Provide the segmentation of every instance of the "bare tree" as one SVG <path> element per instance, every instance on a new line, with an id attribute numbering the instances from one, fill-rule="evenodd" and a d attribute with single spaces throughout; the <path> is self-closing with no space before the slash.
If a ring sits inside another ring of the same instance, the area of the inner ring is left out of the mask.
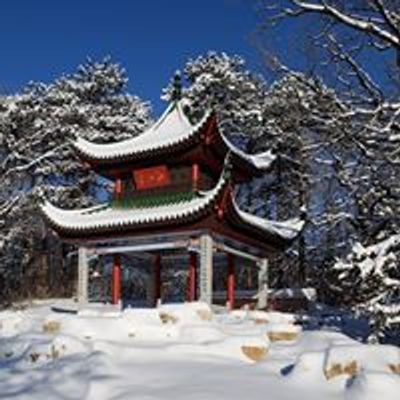
<path id="1" fill-rule="evenodd" d="M 296 41 L 301 34 L 308 36 L 316 55 L 311 73 L 324 78 L 324 83 L 335 89 L 338 107 L 332 108 L 322 116 L 321 127 L 331 131 L 333 136 L 329 140 L 330 146 L 339 144 L 350 150 L 346 153 L 335 153 L 333 167 L 339 182 L 345 190 L 347 198 L 353 205 L 350 215 L 336 214 L 351 220 L 357 232 L 353 240 L 357 249 L 357 241 L 371 249 L 397 236 L 400 229 L 400 185 L 398 179 L 400 175 L 400 88 L 399 84 L 400 68 L 400 2 L 396 0 L 356 0 L 352 1 L 336 0 L 283 0 L 279 2 L 262 1 L 266 29 L 298 29 L 297 21 L 304 21 L 310 27 L 307 32 L 296 32 Z M 373 310 L 390 308 L 397 311 L 394 319 L 398 319 L 398 285 L 393 289 L 390 296 L 384 295 L 385 288 L 381 285 L 370 285 L 371 280 L 358 281 L 357 268 L 362 268 L 363 264 L 358 265 L 354 256 L 347 265 L 354 269 L 350 274 L 337 274 L 337 279 L 348 279 L 345 285 L 336 282 L 336 293 L 358 285 L 365 303 L 373 300 L 379 291 L 380 307 L 370 310 L 372 321 L 376 316 Z M 283 65 L 276 54 L 271 55 L 263 49 L 275 71 L 287 73 L 291 68 Z M 394 270 L 381 272 L 386 280 L 395 279 Z M 332 233 L 335 213 L 327 213 Z M 388 319 L 378 325 L 386 328 Z M 333 256 L 339 256 L 337 249 L 333 249 Z M 316 115 L 316 109 L 310 111 L 310 115 Z M 303 52 L 302 58 L 309 55 Z M 290 60 L 285 62 L 290 66 Z"/>
<path id="2" fill-rule="evenodd" d="M 329 124 L 339 124 L 345 128 L 335 139 L 353 146 L 357 153 L 355 164 L 358 170 L 351 173 L 345 170 L 341 180 L 351 187 L 358 206 L 357 222 L 367 241 L 374 241 L 383 231 L 397 229 L 400 195 L 400 188 L 395 178 L 400 172 L 400 104 L 399 94 L 400 58 L 400 2 L 396 0 L 365 0 L 361 1 L 319 0 L 311 1 L 285 0 L 276 5 L 267 0 L 263 2 L 268 27 L 273 28 L 285 23 L 290 25 L 293 20 L 304 19 L 315 28 L 310 39 L 315 47 L 319 49 L 318 65 L 313 69 L 313 73 L 325 77 L 325 82 L 336 89 L 343 106 L 329 116 L 325 115 L 324 125 L 329 129 Z M 277 57 L 270 57 L 276 70 L 281 71 L 290 69 L 277 62 Z M 339 167 L 342 160 L 338 160 Z"/>
<path id="3" fill-rule="evenodd" d="M 343 99 L 352 103 L 351 110 L 343 114 L 342 118 L 359 116 L 359 121 L 364 127 L 364 138 L 369 130 L 368 138 L 379 140 L 381 134 L 387 135 L 400 129 L 400 107 L 398 82 L 400 71 L 400 2 L 396 0 L 357 0 L 353 1 L 331 0 L 302 1 L 296 0 L 286 0 L 277 5 L 271 6 L 271 1 L 264 1 L 267 11 L 267 20 L 273 25 L 293 19 L 310 18 L 317 28 L 312 38 L 314 45 L 320 48 L 319 71 L 328 70 L 330 83 L 336 83 Z M 388 158 L 398 156 L 399 148 L 394 154 L 388 154 Z"/>

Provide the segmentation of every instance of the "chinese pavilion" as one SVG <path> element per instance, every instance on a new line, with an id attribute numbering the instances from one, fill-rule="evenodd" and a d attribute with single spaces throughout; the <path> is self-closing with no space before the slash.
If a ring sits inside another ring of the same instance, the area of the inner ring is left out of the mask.
<path id="1" fill-rule="evenodd" d="M 272 166 L 275 156 L 269 151 L 253 155 L 244 152 L 235 146 L 219 131 L 216 115 L 207 110 L 199 122 L 193 123 L 186 117 L 180 93 L 176 86 L 172 102 L 156 123 L 137 137 L 111 144 L 96 144 L 78 137 L 74 146 L 80 157 L 97 173 L 114 181 L 113 201 L 90 208 L 75 210 L 60 209 L 48 202 L 42 205 L 42 210 L 49 224 L 62 240 L 78 245 L 78 301 L 82 304 L 88 301 L 88 258 L 94 255 L 113 254 L 112 283 L 112 302 L 117 305 L 121 299 L 121 254 L 140 253 L 149 256 L 148 266 L 151 278 L 149 288 L 153 305 L 161 298 L 161 270 L 164 256 L 178 253 L 188 258 L 187 301 L 199 300 L 211 304 L 213 300 L 213 259 L 218 254 L 223 254 L 226 265 L 227 280 L 226 299 L 231 308 L 235 305 L 235 260 L 248 259 L 258 270 L 259 282 L 258 307 L 266 307 L 268 258 L 285 247 L 297 235 L 302 225 L 301 221 L 276 222 L 265 219 L 241 210 L 235 199 L 235 186 L 262 174 Z"/>

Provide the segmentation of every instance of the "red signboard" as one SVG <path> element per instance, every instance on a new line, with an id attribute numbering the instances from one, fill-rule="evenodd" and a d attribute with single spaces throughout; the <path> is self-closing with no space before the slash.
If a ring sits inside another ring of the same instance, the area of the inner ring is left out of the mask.
<path id="1" fill-rule="evenodd" d="M 161 187 L 166 186 L 170 184 L 170 174 L 168 168 L 165 166 L 156 166 L 158 167 L 144 168 L 146 169 L 135 170 L 133 173 L 136 189 L 140 190 Z"/>

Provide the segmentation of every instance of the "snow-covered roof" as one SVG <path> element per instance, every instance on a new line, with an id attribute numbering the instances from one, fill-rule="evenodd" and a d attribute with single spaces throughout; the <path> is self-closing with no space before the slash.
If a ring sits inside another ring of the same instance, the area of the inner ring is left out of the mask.
<path id="1" fill-rule="evenodd" d="M 99 144 L 91 142 L 79 137 L 74 144 L 77 150 L 82 154 L 92 159 L 101 160 L 123 158 L 135 154 L 145 153 L 151 151 L 157 150 L 179 144 L 185 141 L 200 130 L 209 119 L 211 112 L 206 112 L 201 120 L 196 124 L 192 125 L 185 115 L 182 105 L 182 101 L 177 101 L 170 104 L 155 124 L 139 135 L 131 139 L 109 144 Z"/>
<path id="2" fill-rule="evenodd" d="M 299 234 L 302 229 L 304 225 L 304 221 L 298 218 L 280 222 L 281 221 L 274 221 L 270 220 L 251 214 L 240 209 L 236 202 L 233 199 L 233 205 L 236 212 L 241 219 L 245 222 L 259 229 L 286 240 L 292 240 Z"/>
<path id="3" fill-rule="evenodd" d="M 304 222 L 297 219 L 283 222 L 271 221 L 251 214 L 240 209 L 235 200 L 232 193 L 227 187 L 230 183 L 230 175 L 226 173 L 230 163 L 228 154 L 224 162 L 224 166 L 218 181 L 213 189 L 206 191 L 200 191 L 192 198 L 155 206 L 135 206 L 127 208 L 114 207 L 108 203 L 89 208 L 76 210 L 66 210 L 58 208 L 49 202 L 45 202 L 41 207 L 42 211 L 51 224 L 56 230 L 79 233 L 123 229 L 129 227 L 151 225 L 159 223 L 167 224 L 176 221 L 188 221 L 191 217 L 196 216 L 208 209 L 215 210 L 213 206 L 220 196 L 229 195 L 228 199 L 233 208 L 236 220 L 240 220 L 239 226 L 253 228 L 261 234 L 265 233 L 270 237 L 274 237 L 285 242 L 293 240 L 303 227 Z"/>
<path id="4" fill-rule="evenodd" d="M 221 134 L 223 140 L 227 147 L 232 153 L 240 158 L 245 160 L 252 165 L 257 169 L 264 170 L 269 168 L 272 164 L 276 157 L 271 150 L 262 153 L 254 154 L 249 154 L 236 147 L 225 135 Z"/>
<path id="5" fill-rule="evenodd" d="M 171 103 L 155 124 L 139 135 L 133 138 L 115 143 L 105 144 L 100 144 L 91 142 L 80 137 L 73 143 L 78 152 L 89 159 L 103 161 L 129 158 L 131 156 L 141 155 L 175 146 L 185 142 L 201 132 L 213 114 L 211 110 L 206 111 L 204 115 L 198 123 L 193 124 L 189 121 L 184 112 L 182 100 Z M 221 133 L 222 139 L 229 151 L 239 158 L 245 161 L 257 169 L 261 170 L 269 168 L 276 157 L 269 151 L 254 155 L 248 154 L 238 148 L 232 143 Z"/>
<path id="6" fill-rule="evenodd" d="M 61 209 L 47 202 L 41 207 L 44 214 L 56 230 L 66 231 L 78 233 L 88 231 L 122 229 L 127 227 L 149 225 L 162 222 L 166 224 L 195 216 L 204 211 L 215 202 L 227 182 L 223 175 L 215 188 L 209 191 L 203 192 L 193 199 L 154 207 L 120 208 L 114 208 L 108 204 L 104 204 L 94 207 L 77 210 L 67 210 Z M 293 240 L 303 227 L 303 221 L 295 220 L 283 222 L 271 221 L 248 213 L 239 209 L 233 198 L 232 199 L 235 211 L 244 227 L 250 226 L 261 232 L 284 241 Z"/>
<path id="7" fill-rule="evenodd" d="M 75 231 L 81 231 L 101 229 L 123 228 L 127 226 L 138 225 L 145 225 L 182 219 L 198 213 L 205 209 L 208 205 L 214 201 L 223 187 L 226 181 L 224 177 L 222 176 L 215 188 L 209 191 L 200 193 L 200 195 L 190 200 L 153 207 L 133 208 L 113 208 L 107 204 L 89 208 L 77 210 L 67 210 L 61 209 L 47 202 L 41 207 L 43 212 L 53 225 L 64 230 Z"/>

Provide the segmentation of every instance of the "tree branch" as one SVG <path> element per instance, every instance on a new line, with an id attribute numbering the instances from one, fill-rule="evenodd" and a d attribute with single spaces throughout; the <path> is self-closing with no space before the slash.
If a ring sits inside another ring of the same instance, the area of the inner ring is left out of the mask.
<path id="1" fill-rule="evenodd" d="M 312 13 L 323 14 L 347 26 L 365 33 L 369 33 L 386 42 L 388 42 L 400 50 L 400 35 L 392 33 L 374 23 L 356 17 L 352 15 L 348 15 L 330 5 L 324 0 L 322 0 L 322 4 L 318 4 L 296 0 L 290 0 L 292 4 L 296 5 L 302 11 Z M 300 10 L 286 10 L 286 13 L 291 16 L 297 16 Z"/>
<path id="2" fill-rule="evenodd" d="M 373 2 L 376 7 L 378 11 L 382 16 L 387 25 L 395 34 L 399 36 L 400 34 L 400 29 L 398 24 L 394 18 L 393 17 L 391 13 L 384 4 L 382 0 L 373 0 Z"/>

